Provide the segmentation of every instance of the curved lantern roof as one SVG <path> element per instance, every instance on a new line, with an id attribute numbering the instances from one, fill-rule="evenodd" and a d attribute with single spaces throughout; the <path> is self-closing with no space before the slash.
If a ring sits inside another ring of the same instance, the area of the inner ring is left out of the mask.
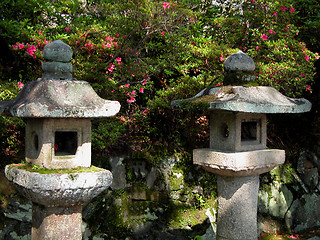
<path id="1" fill-rule="evenodd" d="M 99 97 L 88 82 L 73 79 L 71 74 L 73 65 L 69 62 L 72 56 L 72 50 L 68 45 L 59 40 L 55 41 L 46 45 L 43 51 L 46 62 L 42 64 L 43 72 L 43 77 L 35 81 L 29 82 L 21 91 L 16 98 L 9 101 L 0 102 L 0 114 L 5 114 L 18 117 L 45 118 L 86 118 L 107 117 L 115 115 L 120 109 L 120 103 L 116 101 L 105 100 Z"/>
<path id="2" fill-rule="evenodd" d="M 310 111 L 312 105 L 309 101 L 303 98 L 291 98 L 287 97 L 272 87 L 262 86 L 253 86 L 249 87 L 241 86 L 225 86 L 219 87 L 206 88 L 193 97 L 188 99 L 172 101 L 171 105 L 174 107 L 178 107 L 185 102 L 194 103 L 209 103 L 208 110 L 224 110 L 237 112 L 258 113 L 301 113 Z M 255 68 L 253 60 L 247 55 L 240 51 L 239 52 L 228 57 L 224 65 L 226 72 L 225 79 L 228 78 L 228 83 L 232 82 L 237 83 L 246 83 L 254 81 L 254 78 L 250 77 Z"/>

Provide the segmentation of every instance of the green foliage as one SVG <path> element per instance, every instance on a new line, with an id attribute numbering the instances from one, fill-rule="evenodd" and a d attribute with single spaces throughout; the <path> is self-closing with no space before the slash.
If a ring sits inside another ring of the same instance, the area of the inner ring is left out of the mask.
<path id="1" fill-rule="evenodd" d="M 276 180 L 284 184 L 289 184 L 295 182 L 295 180 L 294 175 L 296 174 L 296 170 L 292 167 L 290 163 L 285 163 L 285 164 L 275 168 L 269 172 L 272 178 L 272 180 Z"/>
<path id="2" fill-rule="evenodd" d="M 93 127 L 92 136 L 92 142 L 93 148 L 95 151 L 102 152 L 103 150 L 107 150 L 114 146 L 116 143 L 120 144 L 118 141 L 120 136 L 124 134 L 126 131 L 126 127 L 124 122 L 117 118 L 108 118 L 110 119 L 106 119 L 98 121 L 94 121 L 93 125 L 94 124 L 98 125 Z"/>
<path id="3" fill-rule="evenodd" d="M 109 120 L 94 121 L 92 138 L 94 151 L 101 153 L 120 146 L 131 152 L 134 157 L 144 157 L 155 163 L 162 157 L 178 153 L 184 153 L 193 148 L 206 146 L 208 139 L 208 122 L 202 105 L 186 106 L 179 110 L 170 108 L 171 100 L 189 98 L 208 86 L 220 86 L 223 82 L 223 63 L 227 57 L 240 49 L 250 55 L 255 61 L 258 84 L 272 86 L 289 96 L 296 97 L 312 92 L 314 69 L 313 64 L 319 55 L 310 51 L 300 39 L 301 21 L 309 13 L 313 13 L 310 7 L 303 13 L 299 0 L 282 1 L 254 0 L 215 1 L 220 4 L 199 0 L 171 2 L 167 6 L 161 1 L 142 0 L 126 1 L 101 0 L 84 2 L 67 0 L 58 1 L 31 0 L 27 2 L 3 0 L 0 4 L 0 14 L 2 21 L 0 25 L 0 40 L 4 39 L 8 46 L 8 54 L 14 59 L 10 62 L 0 59 L 0 73 L 1 101 L 16 95 L 13 82 L 8 82 L 7 79 L 15 79 L 25 83 L 41 77 L 42 50 L 45 44 L 59 38 L 69 44 L 73 50 L 74 78 L 88 81 L 102 98 L 120 101 L 122 107 L 119 117 Z M 5 122 L 4 129 L 9 129 L 9 120 L 1 118 Z M 317 22 L 317 16 L 314 12 L 313 25 Z M 3 136 L 9 133 L 4 131 Z"/>
<path id="4" fill-rule="evenodd" d="M 6 164 L 6 159 L 10 159 L 20 163 L 21 160 L 21 156 L 24 152 L 23 130 L 24 124 L 23 120 L 18 118 L 8 117 L 4 116 L 0 116 L 0 145 L 1 147 L 0 156 L 2 160 L 1 166 Z M 21 82 L 11 81 L 11 80 L 7 82 L 0 84 L 0 101 L 7 101 L 13 98 L 17 95 L 20 90 Z"/>

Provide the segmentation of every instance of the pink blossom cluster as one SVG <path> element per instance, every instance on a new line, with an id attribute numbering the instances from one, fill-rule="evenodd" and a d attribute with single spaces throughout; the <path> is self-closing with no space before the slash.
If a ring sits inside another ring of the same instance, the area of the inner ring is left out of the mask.
<path id="1" fill-rule="evenodd" d="M 110 73 L 114 73 L 113 72 L 115 68 L 115 65 L 112 63 L 110 63 L 110 67 L 107 69 L 106 74 Z"/>
<path id="2" fill-rule="evenodd" d="M 19 84 L 17 84 L 19 89 L 22 89 L 24 86 L 24 84 L 20 82 L 17 83 Z"/>
<path id="3" fill-rule="evenodd" d="M 17 50 L 18 49 L 20 50 L 25 48 L 29 55 L 33 57 L 34 58 L 36 58 L 35 53 L 37 49 L 34 45 L 31 45 L 28 43 L 25 45 L 21 43 L 17 43 L 13 45 L 13 49 Z"/>
<path id="4" fill-rule="evenodd" d="M 162 6 L 164 10 L 165 9 L 169 9 L 170 7 L 170 2 L 163 2 Z"/>
<path id="5" fill-rule="evenodd" d="M 129 92 L 129 90 L 124 93 L 128 96 L 129 96 L 129 99 L 127 99 L 128 104 L 129 103 L 134 103 L 136 100 L 136 98 L 135 98 L 137 94 L 136 90 L 132 90 L 132 91 L 130 90 Z M 142 81 L 141 84 L 142 85 L 139 89 L 139 93 L 144 93 L 144 89 L 145 90 L 142 86 L 143 86 L 147 84 L 147 80 L 149 79 L 149 76 L 145 74 L 144 75 L 147 79 Z M 120 86 L 119 88 L 124 88 L 122 87 L 130 88 L 130 83 L 126 83 L 124 86 Z M 148 112 L 143 113 L 145 114 Z"/>
<path id="6" fill-rule="evenodd" d="M 90 42 L 85 43 L 85 47 L 89 49 L 89 50 L 93 50 L 94 45 L 89 41 Z"/>
<path id="7" fill-rule="evenodd" d="M 105 38 L 106 43 L 103 43 L 103 46 L 101 47 L 106 48 L 110 48 L 113 46 L 111 45 L 116 46 L 117 44 L 117 42 L 113 40 L 115 40 L 115 37 L 109 37 L 109 36 Z"/>
<path id="8" fill-rule="evenodd" d="M 117 64 L 120 65 L 121 65 L 121 59 L 122 61 L 121 57 L 117 57 L 119 58 L 116 58 Z"/>

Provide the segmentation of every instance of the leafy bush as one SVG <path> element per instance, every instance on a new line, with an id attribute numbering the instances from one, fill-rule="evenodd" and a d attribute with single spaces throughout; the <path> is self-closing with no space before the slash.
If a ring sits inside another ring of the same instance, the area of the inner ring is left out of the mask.
<path id="1" fill-rule="evenodd" d="M 204 88 L 223 84 L 223 63 L 227 57 L 240 49 L 252 57 L 256 63 L 256 73 L 259 84 L 275 87 L 288 96 L 297 97 L 312 92 L 314 70 L 313 62 L 318 58 L 318 54 L 311 52 L 299 38 L 300 28 L 296 27 L 300 6 L 294 5 L 299 1 L 295 0 L 286 1 L 254 0 L 240 1 L 236 0 L 214 4 L 210 1 L 193 0 L 189 1 L 167 2 L 146 0 L 138 1 L 123 1 L 101 0 L 84 2 L 67 0 L 57 2 L 38 0 L 12 2 L 5 0 L 0 3 L 1 11 L 0 38 L 4 39 L 14 60 L 10 62 L 1 61 L 0 73 L 1 89 L 11 88 L 3 82 L 9 79 L 17 79 L 25 83 L 41 77 L 42 50 L 45 44 L 56 39 L 61 39 L 70 45 L 74 52 L 73 61 L 75 78 L 88 81 L 102 98 L 120 101 L 122 107 L 119 117 L 109 120 L 94 121 L 93 138 L 94 151 L 110 150 L 117 145 L 125 148 L 135 154 L 153 159 L 179 151 L 183 152 L 205 143 L 208 137 L 208 130 L 202 109 L 172 110 L 170 106 L 171 100 L 191 97 Z"/>

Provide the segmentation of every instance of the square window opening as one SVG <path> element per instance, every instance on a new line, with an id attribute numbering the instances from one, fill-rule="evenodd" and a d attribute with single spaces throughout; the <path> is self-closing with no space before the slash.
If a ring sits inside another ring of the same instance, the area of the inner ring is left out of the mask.
<path id="1" fill-rule="evenodd" d="M 258 122 L 256 121 L 243 121 L 241 124 L 241 141 L 257 141 L 258 139 L 257 133 L 258 127 Z"/>
<path id="2" fill-rule="evenodd" d="M 54 146 L 54 152 L 55 156 L 60 156 L 75 155 L 78 147 L 78 133 L 75 131 L 56 131 L 55 133 Z"/>

